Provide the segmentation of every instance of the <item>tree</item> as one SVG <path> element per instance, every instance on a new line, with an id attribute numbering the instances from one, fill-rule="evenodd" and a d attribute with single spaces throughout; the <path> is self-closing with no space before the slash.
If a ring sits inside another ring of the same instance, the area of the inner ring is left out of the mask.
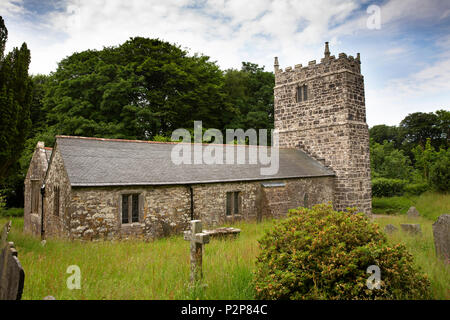
<path id="1" fill-rule="evenodd" d="M 222 70 L 213 62 L 209 61 L 208 57 L 200 55 L 188 56 L 187 52 L 172 44 L 156 39 L 149 39 L 137 37 L 129 40 L 117 47 L 109 47 L 99 51 L 89 50 L 71 55 L 59 63 L 57 71 L 48 79 L 44 105 L 49 125 L 56 128 L 55 132 L 61 134 L 136 139 L 150 139 L 157 135 L 170 136 L 172 131 L 178 128 L 192 128 L 194 120 L 203 120 L 203 126 L 221 129 L 225 126 L 224 115 L 229 111 L 224 101 Z"/>
<path id="2" fill-rule="evenodd" d="M 402 150 L 395 149 L 394 142 L 389 142 L 385 140 L 382 145 L 371 140 L 370 150 L 371 158 L 370 156 L 372 177 L 377 178 L 383 178 L 398 179 L 409 180 L 412 170 L 410 159 L 404 154 Z"/>
<path id="3" fill-rule="evenodd" d="M 228 102 L 231 107 L 236 109 L 237 114 L 230 122 L 230 126 L 234 128 L 252 129 L 272 129 L 274 126 L 273 110 L 274 104 L 273 98 L 274 74 L 271 72 L 264 71 L 264 67 L 260 67 L 256 64 L 248 62 L 243 62 L 241 70 L 229 69 L 225 71 L 225 82 L 224 89 L 226 93 Z"/>
<path id="4" fill-rule="evenodd" d="M 441 136 L 440 129 L 438 126 L 438 116 L 432 112 L 428 113 L 417 112 L 408 115 L 400 122 L 400 127 L 404 132 L 406 143 L 413 145 L 418 145 L 425 146 L 426 141 L 429 137 L 433 145 L 439 144 L 441 140 Z"/>
<path id="5" fill-rule="evenodd" d="M 15 48 L 5 56 L 4 51 L 8 33 L 2 17 L 0 17 L 0 143 L 1 147 L 0 152 L 0 181 L 4 181 L 11 168 L 20 156 L 22 150 L 29 131 L 31 127 L 30 112 L 30 108 L 32 93 L 32 83 L 28 74 L 28 70 L 30 62 L 30 52 L 24 42 L 20 49 Z"/>
<path id="6" fill-rule="evenodd" d="M 403 138 L 400 130 L 399 127 L 395 126 L 380 125 L 376 125 L 369 129 L 369 133 L 371 140 L 372 138 L 374 142 L 381 144 L 385 141 L 394 143 L 395 148 L 400 148 Z"/>
<path id="7" fill-rule="evenodd" d="M 435 161 L 430 167 L 430 180 L 431 184 L 435 189 L 439 191 L 446 192 L 450 190 L 450 149 L 444 150 L 446 149 L 440 149 L 440 151 L 436 153 Z"/>
<path id="8" fill-rule="evenodd" d="M 449 148 L 450 146 L 450 111 L 442 110 L 438 110 L 434 113 L 436 113 L 438 122 L 437 127 L 439 132 L 441 143 L 440 141 L 440 146 L 443 148 Z"/>
<path id="9" fill-rule="evenodd" d="M 429 182 L 430 178 L 430 169 L 432 165 L 436 158 L 436 152 L 434 148 L 431 144 L 431 140 L 429 137 L 426 141 L 425 146 L 418 145 L 412 149 L 416 161 L 415 165 L 422 173 L 425 181 Z"/>

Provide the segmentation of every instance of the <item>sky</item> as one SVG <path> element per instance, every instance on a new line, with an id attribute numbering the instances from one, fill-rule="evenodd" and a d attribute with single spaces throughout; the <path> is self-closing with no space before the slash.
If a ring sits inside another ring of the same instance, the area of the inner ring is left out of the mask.
<path id="1" fill-rule="evenodd" d="M 295 64 L 306 64 L 313 59 L 319 62 L 323 55 L 325 41 L 329 41 L 331 54 L 337 56 L 342 52 L 351 55 L 361 54 L 361 69 L 365 82 L 367 121 L 370 126 L 379 124 L 398 125 L 403 118 L 412 112 L 431 112 L 441 109 L 450 110 L 450 0 L 444 0 L 340 0 L 168 0 L 0 0 L 0 15 L 4 18 L 8 33 L 7 51 L 26 42 L 31 51 L 32 59 L 30 66 L 30 74 L 48 74 L 56 70 L 58 61 L 75 52 L 119 45 L 132 37 L 138 36 L 161 39 L 178 45 L 190 52 L 207 55 L 223 69 L 234 68 L 239 70 L 243 61 L 257 63 L 268 71 L 273 71 L 274 56 L 279 57 L 280 67 L 284 69 Z"/>

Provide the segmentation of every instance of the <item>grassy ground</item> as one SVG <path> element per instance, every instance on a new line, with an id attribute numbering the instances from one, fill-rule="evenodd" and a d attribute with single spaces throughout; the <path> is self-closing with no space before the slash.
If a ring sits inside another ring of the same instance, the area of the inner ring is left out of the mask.
<path id="1" fill-rule="evenodd" d="M 190 289 L 187 285 L 189 277 L 189 243 L 179 236 L 146 243 L 138 241 L 114 242 L 84 242 L 61 240 L 48 240 L 44 247 L 39 239 L 23 234 L 23 218 L 12 218 L 13 225 L 9 240 L 14 241 L 19 252 L 19 258 L 26 273 L 26 278 L 23 299 L 41 299 L 49 294 L 59 299 L 253 299 L 251 281 L 255 258 L 259 250 L 257 240 L 274 224 L 270 220 L 262 223 L 243 223 L 235 225 L 243 231 L 237 240 L 213 240 L 205 246 L 204 261 L 204 282 L 208 285 L 204 288 Z M 390 222 L 400 229 L 399 225 L 405 222 L 420 223 L 424 234 L 419 237 L 412 237 L 400 231 L 387 237 L 391 243 L 403 242 L 414 256 L 416 265 L 427 273 L 432 283 L 434 299 L 450 299 L 450 268 L 436 257 L 432 232 L 432 223 L 439 214 L 450 211 L 450 195 L 425 194 L 412 200 L 423 216 L 413 221 L 401 214 L 393 214 L 376 218 L 375 221 L 383 227 Z M 65 272 L 70 265 L 78 265 L 81 270 L 81 290 L 69 290 L 66 285 L 66 280 L 70 275 Z M 399 200 L 387 199 L 385 203 L 405 202 L 404 198 Z M 0 227 L 7 220 L 0 217 Z"/>
<path id="2" fill-rule="evenodd" d="M 253 299 L 251 280 L 255 257 L 258 251 L 257 239 L 273 224 L 268 221 L 261 224 L 249 223 L 237 224 L 243 231 L 237 240 L 213 240 L 205 246 L 204 259 L 204 282 L 207 288 L 192 290 L 187 287 L 189 276 L 189 243 L 179 236 L 147 243 L 138 241 L 114 242 L 74 242 L 59 240 L 48 240 L 45 246 L 41 246 L 40 239 L 22 234 L 23 218 L 13 218 L 13 225 L 9 240 L 14 241 L 19 252 L 19 258 L 26 273 L 26 278 L 23 299 L 40 299 L 51 294 L 57 299 Z M 69 275 L 65 272 L 70 265 L 79 265 L 81 272 L 81 290 L 67 290 L 66 282 Z M 6 219 L 0 219 L 0 226 L 4 223 Z"/>
<path id="3" fill-rule="evenodd" d="M 380 198 L 374 197 L 372 202 L 373 206 L 373 212 L 377 214 L 405 214 L 411 206 L 415 206 L 422 216 L 434 221 L 442 214 L 450 213 L 450 195 L 430 192 L 426 192 L 419 196 L 410 196 L 384 197 Z"/>
<path id="4" fill-rule="evenodd" d="M 405 215 L 387 215 L 376 218 L 375 220 L 383 229 L 386 224 L 392 224 L 398 228 L 398 231 L 388 236 L 389 243 L 397 243 L 401 242 L 405 244 L 409 251 L 413 256 L 416 264 L 421 270 L 427 274 L 431 282 L 433 295 L 435 299 L 443 299 L 450 300 L 450 266 L 445 264 L 442 260 L 437 257 L 435 249 L 432 228 L 433 221 L 423 217 L 417 218 L 409 218 Z M 416 223 L 421 224 L 422 236 L 413 236 L 401 231 L 400 223 Z"/>

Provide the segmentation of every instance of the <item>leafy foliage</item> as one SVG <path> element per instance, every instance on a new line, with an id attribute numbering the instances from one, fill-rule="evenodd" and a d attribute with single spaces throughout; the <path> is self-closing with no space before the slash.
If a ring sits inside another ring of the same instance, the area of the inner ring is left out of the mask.
<path id="1" fill-rule="evenodd" d="M 413 259 L 402 244 L 392 246 L 388 245 L 385 235 L 380 231 L 379 227 L 362 214 L 356 214 L 352 211 L 346 212 L 335 212 L 330 205 L 316 205 L 312 209 L 300 208 L 290 211 L 289 218 L 280 222 L 259 241 L 262 250 L 257 258 L 254 282 L 257 298 L 264 299 L 426 299 L 430 297 L 430 283 L 426 276 L 414 268 Z M 370 265 L 377 265 L 381 271 L 381 288 L 371 290 L 365 285 L 369 275 L 365 272 Z"/>
<path id="2" fill-rule="evenodd" d="M 169 136 L 175 128 L 189 128 L 193 126 L 193 120 L 202 119 L 204 127 L 222 128 L 224 124 L 221 115 L 226 107 L 224 101 L 222 73 L 218 66 L 205 56 L 188 56 L 187 52 L 172 44 L 156 39 L 149 39 L 137 37 L 129 40 L 120 46 L 105 48 L 99 51 L 91 50 L 73 54 L 60 62 L 57 70 L 48 81 L 44 105 L 48 118 L 48 125 L 56 127 L 59 134 L 137 139 L 149 139 L 156 135 Z"/>
<path id="3" fill-rule="evenodd" d="M 397 179 L 381 178 L 372 179 L 372 195 L 376 197 L 390 197 L 403 194 L 405 189 L 405 185 L 408 184 L 406 180 Z"/>
<path id="4" fill-rule="evenodd" d="M 5 56 L 4 52 L 8 34 L 3 18 L 0 15 L 0 143 L 1 147 L 0 152 L 0 182 L 4 182 L 15 162 L 19 158 L 31 126 L 30 113 L 30 106 L 32 98 L 32 83 L 28 73 L 28 69 L 30 62 L 30 52 L 24 42 L 20 48 L 15 48 Z"/>
<path id="5" fill-rule="evenodd" d="M 376 143 L 372 143 L 371 148 L 371 171 L 374 178 L 380 177 L 398 179 L 409 179 L 412 169 L 410 159 L 406 156 L 404 154 L 402 150 L 395 149 L 393 142 L 384 141 L 383 144 Z"/>
<path id="6" fill-rule="evenodd" d="M 431 165 L 430 170 L 430 182 L 433 187 L 437 190 L 442 192 L 450 190 L 450 149 L 445 150 L 441 149 L 436 155 L 435 162 Z"/>

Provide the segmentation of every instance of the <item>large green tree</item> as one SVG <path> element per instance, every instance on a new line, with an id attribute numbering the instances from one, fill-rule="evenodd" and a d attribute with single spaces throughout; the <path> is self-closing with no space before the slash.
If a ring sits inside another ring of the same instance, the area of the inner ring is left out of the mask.
<path id="1" fill-rule="evenodd" d="M 274 127 L 273 112 L 274 102 L 273 98 L 274 78 L 274 74 L 271 72 L 264 71 L 264 67 L 260 67 L 256 64 L 248 62 L 243 62 L 241 70 L 231 69 L 225 71 L 225 85 L 224 87 L 229 105 L 236 110 L 237 114 L 230 122 L 230 127 L 247 129 L 251 128 L 256 129 L 270 129 Z"/>
<path id="2" fill-rule="evenodd" d="M 22 151 L 31 126 L 30 113 L 30 108 L 32 93 L 32 82 L 28 74 L 28 70 L 30 62 L 30 52 L 24 42 L 20 48 L 13 48 L 13 50 L 5 55 L 5 47 L 8 35 L 8 32 L 2 17 L 0 17 L 0 147 L 0 183 L 4 181 L 12 167 L 14 166 Z"/>
<path id="3" fill-rule="evenodd" d="M 60 62 L 57 71 L 48 79 L 44 108 L 47 114 L 49 125 L 56 128 L 55 132 L 62 134 L 139 139 L 150 139 L 156 135 L 169 136 L 176 128 L 193 128 L 193 120 L 202 120 L 204 127 L 224 128 L 225 124 L 223 114 L 229 113 L 223 90 L 223 75 L 219 67 L 206 56 L 198 55 L 189 56 L 187 52 L 172 44 L 156 39 L 151 39 L 136 37 L 117 47 L 109 47 L 99 51 L 91 50 L 73 54 Z"/>

